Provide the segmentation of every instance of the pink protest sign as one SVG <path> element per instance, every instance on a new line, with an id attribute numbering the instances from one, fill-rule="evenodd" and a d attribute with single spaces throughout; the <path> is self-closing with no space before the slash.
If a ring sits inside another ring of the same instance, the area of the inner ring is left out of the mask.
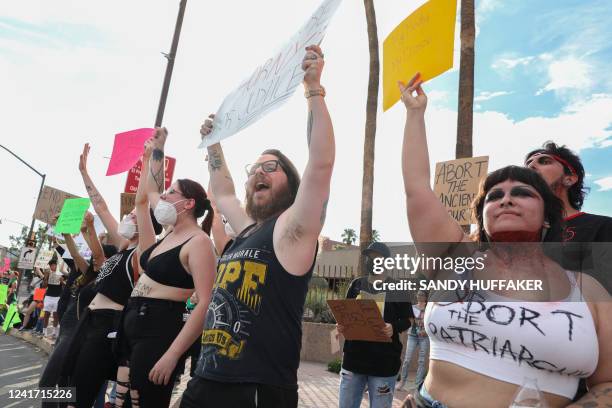
<path id="1" fill-rule="evenodd" d="M 0 267 L 0 271 L 5 272 L 9 270 L 10 268 L 10 258 L 6 257 L 4 259 L 4 264 Z"/>
<path id="2" fill-rule="evenodd" d="M 154 134 L 154 129 L 148 128 L 141 128 L 117 134 L 115 136 L 114 144 L 110 162 L 106 174 L 108 176 L 117 174 L 128 171 L 140 158 L 144 151 L 144 143 Z"/>

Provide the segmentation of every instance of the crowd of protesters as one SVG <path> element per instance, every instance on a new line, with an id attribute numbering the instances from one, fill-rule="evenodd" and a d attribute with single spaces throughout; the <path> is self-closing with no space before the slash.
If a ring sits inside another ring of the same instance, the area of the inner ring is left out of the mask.
<path id="1" fill-rule="evenodd" d="M 37 286 L 46 291 L 43 301 L 32 299 L 25 305 L 23 330 L 40 321 L 42 334 L 57 339 L 39 386 L 76 386 L 76 401 L 67 405 L 88 408 L 102 402 L 107 388 L 114 389 L 108 405 L 152 408 L 169 406 L 174 385 L 184 370 L 186 357 L 191 356 L 191 378 L 181 398 L 181 407 L 297 407 L 303 309 L 318 250 L 318 238 L 324 224 L 335 157 L 334 133 L 320 80 L 324 62 L 320 47 L 309 45 L 302 64 L 308 109 L 307 149 L 309 158 L 301 176 L 287 156 L 275 149 L 265 150 L 247 170 L 246 203 L 241 203 L 219 142 L 206 148 L 210 185 L 207 192 L 196 180 L 178 179 L 164 192 L 164 147 L 169 132 L 160 127 L 146 144 L 134 211 L 116 220 L 86 169 L 90 145 L 85 145 L 78 164 L 85 189 L 108 234 L 101 238 L 95 231 L 92 213 L 86 213 L 81 232 L 93 254 L 89 261 L 80 254 L 72 236 L 64 233 L 65 246 L 56 245 L 59 256 L 68 251 L 68 274 L 61 274 L 54 259 L 44 271 L 37 270 Z M 435 293 L 418 292 L 414 304 L 387 299 L 380 304 L 385 342 L 345 340 L 338 400 L 342 408 L 360 407 L 367 388 L 371 408 L 391 407 L 396 389 L 405 390 L 409 383 L 409 368 L 418 347 L 418 367 L 411 394 L 403 401 L 404 407 L 494 407 L 510 405 L 526 377 L 537 379 L 542 406 L 556 407 L 604 406 L 612 401 L 612 302 L 606 302 L 611 274 L 600 264 L 595 278 L 582 272 L 589 248 L 573 246 L 569 252 L 546 252 L 542 242 L 612 242 L 612 219 L 582 212 L 585 173 L 578 155 L 551 142 L 526 155 L 524 166 L 507 166 L 488 175 L 473 203 L 476 232 L 469 234 L 450 216 L 431 188 L 425 122 L 427 99 L 418 74 L 407 84 L 398 84 L 406 110 L 402 162 L 410 234 L 416 244 L 441 243 L 437 248 L 422 246 L 429 255 L 485 255 L 488 278 L 542 278 L 547 286 L 543 293 L 472 293 L 447 301 L 434 301 Z M 346 297 L 351 299 L 377 295 L 373 274 L 351 281 Z M 367 272 L 371 272 L 374 259 L 391 257 L 388 246 L 375 242 L 364 251 Z M 212 132 L 214 114 L 199 128 L 203 140 Z M 495 312 L 508 309 L 512 319 L 501 325 Z M 422 271 L 429 279 L 445 279 L 443 271 Z M 478 279 L 482 271 L 468 270 L 461 279 Z M 399 336 L 407 331 L 407 351 Z M 470 319 L 456 319 L 462 313 L 472 315 Z M 346 334 L 340 323 L 338 333 Z"/>

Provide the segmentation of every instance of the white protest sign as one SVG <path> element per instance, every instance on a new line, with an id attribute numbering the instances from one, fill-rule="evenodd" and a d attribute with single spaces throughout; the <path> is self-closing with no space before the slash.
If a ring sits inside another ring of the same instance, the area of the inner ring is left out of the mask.
<path id="1" fill-rule="evenodd" d="M 36 252 L 36 248 L 32 247 L 23 247 L 21 250 L 18 263 L 18 268 L 23 269 L 32 269 L 34 264 Z"/>
<path id="2" fill-rule="evenodd" d="M 55 252 L 54 250 L 44 250 L 40 249 L 38 253 L 34 266 L 38 268 L 45 268 L 48 266 L 48 262 L 52 259 Z"/>
<path id="3" fill-rule="evenodd" d="M 282 105 L 294 92 L 303 80 L 304 72 L 301 67 L 302 61 L 306 53 L 305 48 L 310 45 L 321 43 L 332 17 L 342 0 L 325 0 L 296 34 L 275 54 L 255 69 L 251 76 L 245 80 L 231 93 L 224 100 L 217 112 L 214 120 L 212 133 L 203 140 L 199 147 L 203 148 L 219 142 L 221 140 L 231 136 L 250 125 L 272 110 Z"/>

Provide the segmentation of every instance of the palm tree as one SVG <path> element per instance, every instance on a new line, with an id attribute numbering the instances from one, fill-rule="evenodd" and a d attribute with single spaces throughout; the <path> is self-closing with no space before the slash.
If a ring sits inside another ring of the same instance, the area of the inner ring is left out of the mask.
<path id="1" fill-rule="evenodd" d="M 372 238 L 372 219 L 373 197 L 374 169 L 376 122 L 377 107 L 379 88 L 379 73 L 380 69 L 378 40 L 376 18 L 374 4 L 374 0 L 364 0 L 365 11 L 366 15 L 370 59 L 369 66 L 369 76 L 366 109 L 366 116 L 364 146 L 362 191 L 360 237 L 360 250 L 362 251 Z M 361 255 L 358 268 L 361 275 L 364 273 L 364 257 Z"/>
<path id="2" fill-rule="evenodd" d="M 456 152 L 456 158 L 461 158 L 472 157 L 473 104 L 474 90 L 475 30 L 475 9 L 474 0 L 461 0 L 461 32 L 460 36 L 461 42 L 459 83 L 458 112 Z"/>
<path id="3" fill-rule="evenodd" d="M 372 232 L 371 242 L 377 242 L 381 241 L 381 237 L 380 236 L 379 231 L 378 231 L 374 229 Z"/>
<path id="4" fill-rule="evenodd" d="M 344 243 L 348 245 L 353 245 L 357 238 L 355 230 L 351 228 L 345 228 L 344 231 L 341 236 Z"/>

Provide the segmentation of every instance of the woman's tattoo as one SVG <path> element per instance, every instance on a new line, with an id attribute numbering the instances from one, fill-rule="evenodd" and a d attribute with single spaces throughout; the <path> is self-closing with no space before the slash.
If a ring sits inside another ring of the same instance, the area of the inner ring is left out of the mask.
<path id="1" fill-rule="evenodd" d="M 153 150 L 152 155 L 152 159 L 156 161 L 163 161 L 164 159 L 164 151 L 156 148 L 156 149 Z"/>
<path id="2" fill-rule="evenodd" d="M 211 172 L 213 172 L 219 170 L 223 167 L 223 160 L 220 152 L 216 150 L 210 150 L 209 153 L 209 168 Z"/>
<path id="3" fill-rule="evenodd" d="M 132 297 L 137 297 L 144 296 L 148 295 L 151 291 L 152 289 L 153 288 L 141 282 L 138 282 L 132 293 Z"/>
<path id="4" fill-rule="evenodd" d="M 311 138 L 313 123 L 313 117 L 312 110 L 309 110 L 308 116 L 307 127 L 307 145 L 310 146 Z"/>
<path id="5" fill-rule="evenodd" d="M 92 185 L 86 184 L 86 189 L 90 198 L 91 201 L 94 205 L 99 203 L 103 201 L 103 199 L 96 189 Z"/>

